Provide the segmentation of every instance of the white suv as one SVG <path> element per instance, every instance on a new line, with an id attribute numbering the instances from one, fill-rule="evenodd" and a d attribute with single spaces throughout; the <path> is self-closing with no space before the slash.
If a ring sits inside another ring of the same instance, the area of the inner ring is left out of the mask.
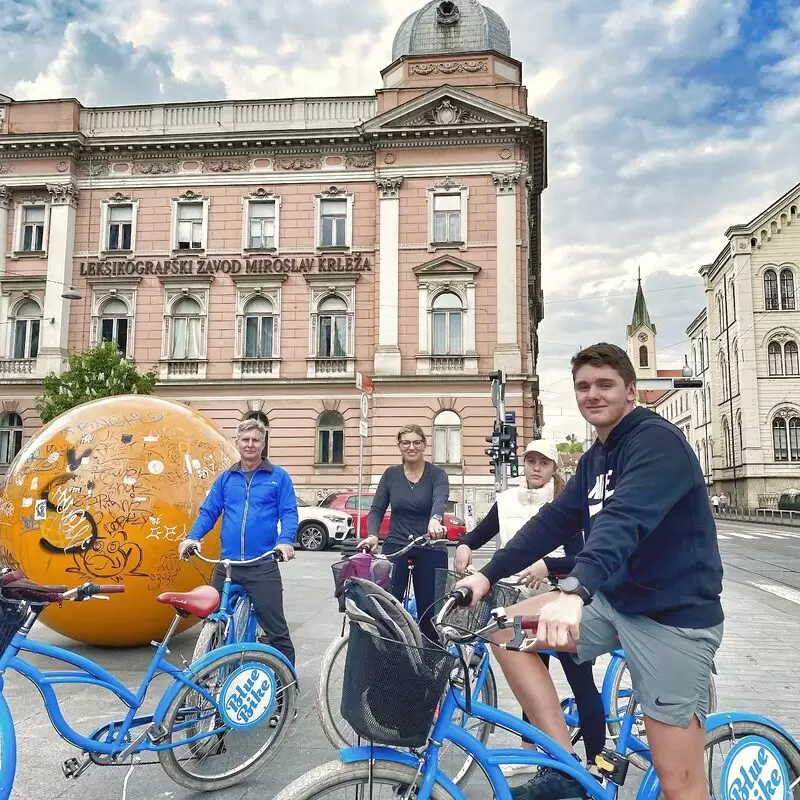
<path id="1" fill-rule="evenodd" d="M 297 502 L 299 519 L 296 540 L 296 544 L 300 549 L 312 551 L 319 551 L 355 536 L 353 516 L 337 510 L 315 506 L 298 498 Z"/>

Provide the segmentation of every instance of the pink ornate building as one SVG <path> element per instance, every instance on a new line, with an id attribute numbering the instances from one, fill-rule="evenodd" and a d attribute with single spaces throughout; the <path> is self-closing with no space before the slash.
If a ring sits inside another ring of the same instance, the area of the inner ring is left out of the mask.
<path id="1" fill-rule="evenodd" d="M 506 370 L 508 408 L 516 411 L 521 438 L 530 438 L 541 424 L 536 373 L 536 327 L 543 313 L 540 280 L 540 198 L 546 183 L 546 124 L 529 114 L 520 63 L 511 57 L 509 30 L 496 14 L 473 0 L 429 3 L 402 23 L 380 88 L 371 96 L 207 102 L 189 104 L 86 108 L 77 99 L 19 102 L 0 96 L 0 462 L 6 462 L 40 424 L 34 405 L 44 375 L 62 370 L 68 354 L 110 338 L 143 368 L 158 367 L 160 395 L 187 402 L 231 432 L 243 415 L 258 414 L 269 423 L 269 456 L 290 470 L 307 498 L 356 485 L 359 444 L 357 371 L 374 377 L 375 388 L 365 449 L 365 476 L 372 481 L 397 457 L 393 436 L 401 423 L 418 421 L 430 436 L 432 457 L 452 472 L 452 498 L 479 511 L 491 500 L 492 481 L 483 448 L 493 420 L 487 373 Z"/>

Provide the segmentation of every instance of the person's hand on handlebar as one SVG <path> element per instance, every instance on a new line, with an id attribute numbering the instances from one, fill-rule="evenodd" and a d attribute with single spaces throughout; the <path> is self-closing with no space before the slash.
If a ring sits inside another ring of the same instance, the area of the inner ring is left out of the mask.
<path id="1" fill-rule="evenodd" d="M 441 521 L 438 517 L 435 516 L 430 519 L 428 527 L 428 532 L 432 540 L 436 540 L 443 539 L 446 535 L 446 530 Z"/>
<path id="2" fill-rule="evenodd" d="M 178 554 L 180 559 L 187 559 L 192 552 L 201 552 L 201 545 L 199 541 L 192 539 L 185 538 L 178 544 Z"/>
<path id="3" fill-rule="evenodd" d="M 539 560 L 524 570 L 520 575 L 521 582 L 533 589 L 538 589 L 548 577 L 548 569 L 543 560 Z"/>
<path id="4" fill-rule="evenodd" d="M 481 572 L 477 572 L 459 581 L 453 589 L 466 588 L 472 592 L 472 600 L 470 605 L 474 607 L 481 599 L 489 593 L 491 585 L 488 579 Z"/>
<path id="5" fill-rule="evenodd" d="M 454 561 L 454 571 L 459 575 L 465 575 L 468 567 L 472 564 L 472 551 L 470 547 L 461 543 L 456 549 Z"/>
<path id="6" fill-rule="evenodd" d="M 286 544 L 277 544 L 274 548 L 276 552 L 280 553 L 283 558 L 283 561 L 287 562 L 295 558 L 295 551 L 292 545 Z"/>
<path id="7" fill-rule="evenodd" d="M 379 536 L 371 535 L 362 540 L 357 546 L 357 550 L 359 551 L 375 553 L 379 545 Z"/>

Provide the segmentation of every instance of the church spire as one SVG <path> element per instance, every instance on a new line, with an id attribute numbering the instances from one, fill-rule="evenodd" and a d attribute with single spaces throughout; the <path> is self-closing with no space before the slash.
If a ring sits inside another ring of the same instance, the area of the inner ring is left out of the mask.
<path id="1" fill-rule="evenodd" d="M 644 325 L 655 333 L 657 328 L 652 324 L 649 314 L 641 283 L 641 267 L 638 271 L 637 289 L 633 312 L 632 320 L 628 331 L 631 332 Z"/>

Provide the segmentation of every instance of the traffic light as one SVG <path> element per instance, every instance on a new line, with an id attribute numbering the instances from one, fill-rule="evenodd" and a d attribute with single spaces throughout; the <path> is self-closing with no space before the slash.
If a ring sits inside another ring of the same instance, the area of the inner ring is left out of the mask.
<path id="1" fill-rule="evenodd" d="M 500 441 L 500 437 L 498 433 L 494 433 L 490 436 L 485 437 L 485 441 L 491 444 L 492 446 L 484 450 L 485 454 L 490 457 L 490 474 L 496 474 L 500 459 L 499 449 Z"/>
<path id="2" fill-rule="evenodd" d="M 507 460 L 510 466 L 510 477 L 518 477 L 519 473 L 518 465 L 516 415 L 514 411 L 510 411 L 505 414 L 504 434 L 507 450 Z"/>

